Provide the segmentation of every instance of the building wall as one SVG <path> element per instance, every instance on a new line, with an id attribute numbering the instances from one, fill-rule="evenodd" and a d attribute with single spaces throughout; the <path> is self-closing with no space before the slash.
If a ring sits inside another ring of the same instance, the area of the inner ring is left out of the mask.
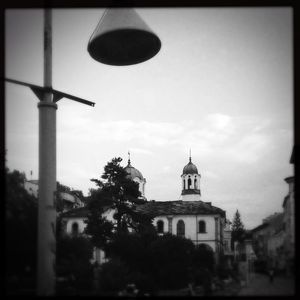
<path id="1" fill-rule="evenodd" d="M 269 256 L 273 256 L 277 254 L 276 253 L 277 249 L 283 246 L 284 240 L 284 236 L 285 238 L 283 231 L 277 234 L 273 235 L 270 236 L 267 242 L 268 244 L 268 254 Z"/>
<path id="2" fill-rule="evenodd" d="M 173 216 L 159 216 L 154 218 L 153 223 L 156 227 L 159 220 L 164 221 L 164 233 L 170 232 L 175 235 L 177 234 L 177 224 L 179 220 L 183 220 L 185 227 L 185 237 L 192 240 L 196 244 L 201 244 L 203 243 L 208 245 L 212 248 L 215 253 L 217 249 L 217 240 L 220 240 L 221 230 L 219 221 L 215 222 L 215 217 L 219 217 L 212 215 L 177 215 Z M 198 233 L 198 225 L 201 220 L 205 221 L 206 225 L 206 233 Z M 218 235 L 216 240 L 216 228 Z M 171 229 L 171 232 L 168 230 Z"/>
<path id="3" fill-rule="evenodd" d="M 108 260 L 105 255 L 105 252 L 102 250 L 98 248 L 94 247 L 91 261 L 92 264 L 96 262 L 99 264 L 99 265 L 104 263 L 108 261 Z"/>
<path id="4" fill-rule="evenodd" d="M 75 203 L 75 196 L 71 194 L 65 192 L 61 192 L 60 195 L 61 196 L 63 200 L 69 201 Z"/>
<path id="5" fill-rule="evenodd" d="M 78 225 L 78 231 L 79 233 L 83 233 L 84 230 L 86 225 L 84 222 L 85 219 L 80 217 L 76 217 L 72 218 L 68 218 L 66 224 L 66 233 L 68 234 L 72 234 L 72 227 L 74 223 L 77 223 Z"/>
<path id="6" fill-rule="evenodd" d="M 185 224 L 185 237 L 192 240 L 193 243 L 197 245 L 203 244 L 207 245 L 212 249 L 215 254 L 216 261 L 218 261 L 220 247 L 221 237 L 221 232 L 222 228 L 221 225 L 220 216 L 216 215 L 177 215 L 173 216 L 159 216 L 154 218 L 153 223 L 155 227 L 157 225 L 157 221 L 162 220 L 164 223 L 164 233 L 170 232 L 175 235 L 177 234 L 177 223 L 179 220 L 183 220 Z M 72 234 L 72 227 L 74 223 L 78 223 L 78 233 L 83 233 L 85 227 L 84 218 L 80 217 L 73 217 L 64 219 L 66 223 L 65 228 L 66 233 L 70 235 Z M 95 249 L 92 261 L 97 261 L 98 263 L 102 263 L 106 261 L 105 254 L 101 249 Z M 198 233 L 198 224 L 201 220 L 205 221 L 206 225 L 206 233 Z M 103 215 L 105 217 L 110 221 L 114 221 L 113 216 L 114 212 L 115 211 L 111 209 L 106 211 Z"/>
<path id="7" fill-rule="evenodd" d="M 184 174 L 181 176 L 182 180 L 182 190 L 188 190 L 188 180 L 190 177 L 191 181 L 191 184 L 190 189 L 193 189 L 200 190 L 200 180 L 201 176 L 198 174 Z M 196 179 L 196 183 L 195 181 Z"/>
<path id="8" fill-rule="evenodd" d="M 84 205 L 80 198 L 75 195 L 72 194 L 67 192 L 60 192 L 59 194 L 61 198 L 65 201 L 64 203 L 65 209 L 64 207 L 64 211 L 69 210 L 73 208 L 83 207 Z M 24 183 L 24 187 L 27 191 L 29 193 L 33 195 L 37 198 L 38 198 L 38 193 L 39 187 L 37 179 L 32 181 L 25 181 Z"/>
<path id="9" fill-rule="evenodd" d="M 295 208 L 294 189 L 294 179 L 290 179 L 292 180 L 289 183 L 289 193 L 288 204 L 286 212 L 288 223 L 289 224 L 288 228 L 290 236 L 290 240 L 293 245 L 295 241 Z"/>
<path id="10" fill-rule="evenodd" d="M 27 191 L 29 193 L 35 196 L 36 197 L 38 197 L 38 185 L 39 184 L 28 181 L 25 181 L 24 186 L 24 187 Z"/>
<path id="11" fill-rule="evenodd" d="M 231 249 L 231 229 L 226 226 L 223 231 L 223 241 L 224 253 L 227 254 L 231 253 L 232 252 Z"/>
<path id="12" fill-rule="evenodd" d="M 115 218 L 114 220 L 113 215 L 115 211 L 114 209 L 109 209 L 105 211 L 102 216 L 106 218 L 108 221 L 115 222 Z"/>
<path id="13" fill-rule="evenodd" d="M 200 194 L 186 194 L 181 196 L 183 201 L 200 201 L 201 199 L 201 198 Z"/>
<path id="14" fill-rule="evenodd" d="M 289 186 L 289 191 L 285 201 L 284 210 L 285 235 L 284 243 L 285 255 L 285 260 L 288 267 L 287 266 L 287 271 L 292 270 L 293 268 L 293 262 L 295 255 L 295 210 L 294 187 L 294 177 L 290 177 L 285 179 Z"/>

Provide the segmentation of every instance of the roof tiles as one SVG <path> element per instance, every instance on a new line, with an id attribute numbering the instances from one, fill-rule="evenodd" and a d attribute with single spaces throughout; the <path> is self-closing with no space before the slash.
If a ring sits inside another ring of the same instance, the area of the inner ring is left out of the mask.
<path id="1" fill-rule="evenodd" d="M 213 215 L 217 214 L 223 216 L 221 217 L 226 217 L 226 214 L 224 210 L 201 201 L 187 201 L 177 200 L 175 201 L 149 201 L 136 207 L 136 211 L 142 213 L 149 215 L 153 217 L 163 215 Z M 85 207 L 82 208 L 74 209 L 62 214 L 63 217 L 70 217 L 68 218 L 77 217 L 88 217 L 88 209 Z"/>

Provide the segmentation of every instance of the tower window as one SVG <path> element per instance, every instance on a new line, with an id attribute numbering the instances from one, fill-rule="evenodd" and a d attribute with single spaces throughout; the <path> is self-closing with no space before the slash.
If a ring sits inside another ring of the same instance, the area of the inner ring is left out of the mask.
<path id="1" fill-rule="evenodd" d="M 79 226 L 77 222 L 74 222 L 72 225 L 72 234 L 73 236 L 77 236 L 79 232 Z"/>
<path id="2" fill-rule="evenodd" d="M 192 188 L 191 187 L 192 182 L 190 176 L 188 179 L 188 189 Z"/>
<path id="3" fill-rule="evenodd" d="M 199 228 L 198 232 L 201 233 L 206 233 L 206 225 L 205 221 L 201 220 L 200 222 L 199 220 L 199 227 L 198 230 Z"/>
<path id="4" fill-rule="evenodd" d="M 163 233 L 164 231 L 164 222 L 161 220 L 160 219 L 157 223 L 157 232 L 159 233 Z"/>
<path id="5" fill-rule="evenodd" d="M 197 183 L 197 179 L 195 177 L 194 181 L 194 185 L 195 189 L 198 189 Z"/>
<path id="6" fill-rule="evenodd" d="M 184 237 L 185 237 L 185 224 L 183 220 L 179 220 L 177 223 L 177 236 Z"/>

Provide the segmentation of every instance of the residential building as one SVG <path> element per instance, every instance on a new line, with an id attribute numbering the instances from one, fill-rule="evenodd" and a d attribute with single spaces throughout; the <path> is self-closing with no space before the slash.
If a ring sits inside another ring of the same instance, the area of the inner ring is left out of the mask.
<path id="1" fill-rule="evenodd" d="M 284 220 L 284 213 L 274 213 L 263 220 L 263 223 L 252 230 L 253 245 L 257 259 L 263 263 L 265 268 L 269 267 L 270 265 L 280 271 L 284 270 L 285 266 L 285 261 L 283 255 L 284 255 L 283 251 L 285 235 L 283 218 Z"/>
<path id="2" fill-rule="evenodd" d="M 291 176 L 284 179 L 288 186 L 288 195 L 284 199 L 283 203 L 284 225 L 285 230 L 284 247 L 285 257 L 287 269 L 288 273 L 294 271 L 295 243 L 295 209 L 294 186 L 295 177 Z M 294 164 L 294 148 L 291 156 L 290 163 Z"/>
<path id="3" fill-rule="evenodd" d="M 71 209 L 83 207 L 85 205 L 84 204 L 80 197 L 77 193 L 76 191 L 70 191 L 66 192 L 59 192 L 57 196 L 57 200 L 60 201 L 59 208 L 59 212 L 63 212 L 67 211 Z M 29 180 L 24 182 L 24 187 L 27 191 L 29 193 L 33 195 L 37 198 L 38 198 L 38 191 L 39 189 L 38 180 Z"/>

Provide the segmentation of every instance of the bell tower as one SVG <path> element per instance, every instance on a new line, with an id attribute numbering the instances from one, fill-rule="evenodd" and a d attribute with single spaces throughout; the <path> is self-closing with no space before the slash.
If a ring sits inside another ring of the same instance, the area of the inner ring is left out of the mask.
<path id="1" fill-rule="evenodd" d="M 182 190 L 181 194 L 182 196 L 182 200 L 187 201 L 192 201 L 201 200 L 200 181 L 201 176 L 198 172 L 197 168 L 192 162 L 191 158 L 191 154 L 190 153 L 189 162 L 183 169 L 183 172 L 181 176 L 182 180 Z"/>

